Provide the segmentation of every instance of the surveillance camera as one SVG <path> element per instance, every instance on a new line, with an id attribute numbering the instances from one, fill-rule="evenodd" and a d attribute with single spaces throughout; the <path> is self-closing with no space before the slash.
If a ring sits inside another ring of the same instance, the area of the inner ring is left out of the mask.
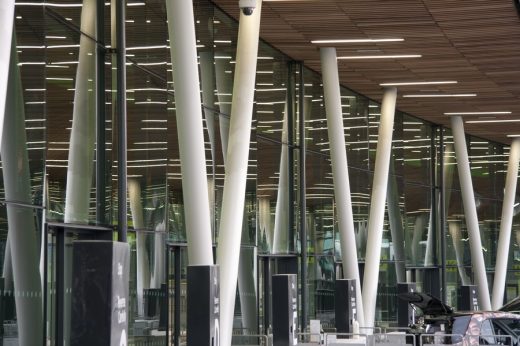
<path id="1" fill-rule="evenodd" d="M 242 11 L 244 14 L 248 16 L 252 14 L 256 6 L 256 0 L 239 0 L 239 7 Z"/>

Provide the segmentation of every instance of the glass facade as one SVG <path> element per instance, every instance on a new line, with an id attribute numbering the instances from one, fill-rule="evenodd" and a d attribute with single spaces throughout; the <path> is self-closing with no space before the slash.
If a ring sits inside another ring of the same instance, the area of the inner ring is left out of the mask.
<path id="1" fill-rule="evenodd" d="M 42 331 L 34 338 L 45 338 L 54 345 L 58 334 L 70 338 L 71 262 L 74 239 L 117 239 L 118 223 L 118 132 L 116 108 L 117 70 L 112 2 L 97 10 L 93 1 L 16 1 L 15 37 L 17 63 L 10 65 L 8 109 L 15 117 L 6 119 L 2 151 L 0 227 L 0 261 L 3 265 L 4 339 L 20 337 L 22 325 Z M 246 334 L 268 334 L 271 320 L 269 278 L 274 273 L 300 273 L 306 267 L 305 280 L 300 282 L 299 310 L 306 312 L 302 320 L 318 319 L 334 327 L 334 280 L 341 277 L 341 254 L 321 76 L 261 41 L 259 47 L 255 99 L 248 166 L 239 273 L 234 325 L 235 343 L 243 343 Z M 171 61 L 165 1 L 128 1 L 126 9 L 126 62 L 128 203 L 126 211 L 131 252 L 129 322 L 129 345 L 159 345 L 186 342 L 187 231 L 185 224 L 173 70 L 180 67 Z M 448 304 L 456 306 L 458 286 L 473 282 L 469 247 L 451 130 L 397 111 L 395 119 L 380 267 L 376 321 L 382 325 L 396 325 L 396 283 L 400 280 L 416 282 L 420 289 L 445 298 Z M 206 0 L 194 1 L 208 183 L 213 242 L 218 245 L 233 82 L 238 23 Z M 370 200 L 381 109 L 380 104 L 342 86 L 341 98 L 359 268 L 363 274 Z M 467 141 L 484 255 L 490 287 L 492 283 L 509 147 L 470 136 Z M 520 284 L 520 219 L 515 206 L 505 300 L 517 297 Z M 44 314 L 44 321 L 30 320 L 19 312 L 38 315 L 39 308 Z M 95 27 L 103 26 L 105 40 L 96 39 Z M 102 10 L 105 23 L 97 21 Z M 21 261 L 16 252 L 29 256 Z"/>

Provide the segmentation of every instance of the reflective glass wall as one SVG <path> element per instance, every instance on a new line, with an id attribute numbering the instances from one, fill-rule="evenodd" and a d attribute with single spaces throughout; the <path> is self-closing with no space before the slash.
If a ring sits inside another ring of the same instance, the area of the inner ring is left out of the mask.
<path id="1" fill-rule="evenodd" d="M 117 185 L 119 180 L 117 142 L 115 43 L 111 2 L 96 10 L 93 1 L 56 0 L 52 2 L 16 2 L 16 49 L 10 71 L 8 104 L 2 150 L 2 172 L 0 220 L 1 262 L 3 266 L 4 340 L 19 339 L 27 328 L 41 330 L 32 337 L 55 343 L 57 336 L 72 337 L 68 323 L 71 314 L 72 244 L 77 239 L 113 239 L 118 228 Z M 299 310 L 307 312 L 302 321 L 319 318 L 325 326 L 334 327 L 334 281 L 342 276 L 341 250 L 333 182 L 321 77 L 263 42 L 259 46 L 255 99 L 249 156 L 234 326 L 235 344 L 247 342 L 247 334 L 267 334 L 272 320 L 270 276 L 277 273 L 305 273 L 305 280 L 299 280 Z M 126 8 L 126 64 L 128 201 L 126 211 L 131 251 L 129 322 L 129 345 L 179 343 L 186 340 L 187 231 L 185 224 L 173 69 L 180 68 L 171 59 L 165 1 L 128 1 Z M 457 286 L 472 283 L 471 261 L 451 131 L 403 113 L 396 112 L 381 257 L 376 321 L 382 325 L 396 325 L 396 282 L 416 282 L 419 288 L 445 298 L 450 305 L 457 305 Z M 238 24 L 207 0 L 194 2 L 206 159 L 213 243 L 218 244 L 233 84 Z M 341 99 L 356 241 L 361 277 L 364 267 L 371 192 L 381 105 L 342 86 Z M 469 136 L 467 140 L 488 278 L 492 284 L 509 147 Z M 518 296 L 520 269 L 520 223 L 516 205 L 505 299 Z M 101 10 L 104 15 L 104 40 L 96 39 L 96 21 Z M 16 283 L 22 272 L 28 280 Z M 29 318 L 42 315 L 42 320 Z"/>

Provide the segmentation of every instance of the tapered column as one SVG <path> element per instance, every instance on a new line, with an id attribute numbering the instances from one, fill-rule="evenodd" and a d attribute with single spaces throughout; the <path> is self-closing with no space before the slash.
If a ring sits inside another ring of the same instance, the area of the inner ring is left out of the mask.
<path id="1" fill-rule="evenodd" d="M 287 143 L 288 134 L 287 113 L 287 102 L 284 111 L 282 131 L 281 142 L 281 150 L 279 168 L 279 176 L 276 207 L 275 212 L 274 232 L 272 252 L 276 254 L 279 253 L 287 253 L 289 249 L 289 213 L 292 212 L 289 208 L 289 187 L 288 156 L 289 147 L 283 143 Z"/>
<path id="2" fill-rule="evenodd" d="M 200 53 L 200 67 L 201 75 L 202 97 L 204 108 L 204 112 L 209 139 L 211 147 L 211 151 L 213 162 L 215 162 L 215 137 L 214 120 L 215 114 L 213 110 L 215 101 L 214 100 L 215 81 L 214 77 L 215 73 L 213 53 L 207 51 Z"/>
<path id="3" fill-rule="evenodd" d="M 361 293 L 361 289 L 353 217 L 346 149 L 342 112 L 337 60 L 335 48 L 321 48 L 320 53 L 327 123 L 334 186 L 334 190 L 340 239 L 343 267 L 343 274 L 345 278 L 356 280 L 357 310 L 358 321 L 361 327 L 366 325 L 364 313 L 364 298 Z M 384 203 L 386 192 L 382 198 Z"/>
<path id="4" fill-rule="evenodd" d="M 146 232 L 143 232 L 145 228 L 140 183 L 135 179 L 128 179 L 128 193 L 131 213 L 134 229 L 136 229 L 136 257 L 137 267 L 136 272 L 138 311 L 138 315 L 143 316 L 144 314 L 144 306 L 143 299 L 144 289 L 150 288 L 150 267 L 148 250 L 146 246 L 146 240 L 147 236 Z"/>
<path id="5" fill-rule="evenodd" d="M 448 213 L 450 204 L 453 181 L 453 172 L 456 164 L 455 159 L 454 147 L 452 143 L 447 143 L 444 152 L 444 160 L 443 158 L 444 165 L 443 170 L 444 194 L 446 215 Z M 471 285 L 471 281 L 466 272 L 464 267 L 463 254 L 463 245 L 461 242 L 461 238 L 460 223 L 456 221 L 448 221 L 448 230 L 451 236 L 452 242 L 456 257 L 457 269 L 463 285 Z"/>
<path id="6" fill-rule="evenodd" d="M 462 116 L 452 116 L 451 121 L 459 178 L 468 233 L 472 265 L 476 284 L 478 288 L 478 296 L 479 306 L 484 310 L 491 310 L 491 305 L 488 284 L 480 234 L 476 207 L 470 169 L 463 123 Z"/>
<path id="7" fill-rule="evenodd" d="M 512 143 L 510 150 L 507 174 L 506 178 L 501 218 L 500 230 L 498 244 L 496 254 L 497 252 L 492 300 L 492 308 L 497 311 L 503 304 L 505 286 L 509 251 L 513 216 L 514 203 L 516 192 L 518 173 L 518 168 L 520 157 L 520 138 L 515 138 Z"/>
<path id="8" fill-rule="evenodd" d="M 94 151 L 96 127 L 96 116 L 95 71 L 95 41 L 87 36 L 95 37 L 96 1 L 84 0 L 81 15 L 81 31 L 87 35 L 81 35 L 80 40 L 79 57 L 76 75 L 72 125 L 69 148 L 64 223 L 87 223 L 89 219 L 90 192 L 92 185 Z"/>
<path id="9" fill-rule="evenodd" d="M 404 241 L 403 233 L 404 234 L 402 215 L 399 205 L 399 196 L 397 182 L 397 177 L 395 174 L 395 159 L 392 159 L 390 163 L 390 169 L 391 173 L 387 191 L 387 201 L 388 215 L 393 246 L 394 250 L 396 275 L 397 281 L 398 283 L 402 283 L 406 282 L 405 258 Z"/>
<path id="10" fill-rule="evenodd" d="M 247 16 L 242 13 L 240 15 L 235 73 L 231 114 L 229 144 L 227 154 L 226 168 L 220 226 L 220 236 L 217 251 L 217 262 L 220 267 L 220 296 L 221 302 L 220 339 L 220 346 L 231 346 L 231 341 L 239 258 L 247 172 L 254 94 L 258 47 L 260 20 L 262 0 L 257 0 L 257 6 L 252 15 Z"/>
<path id="11" fill-rule="evenodd" d="M 208 194 L 201 105 L 197 59 L 193 6 L 192 1 L 180 0 L 166 0 L 168 26 L 171 44 L 171 53 L 175 91 L 176 115 L 182 178 L 184 206 L 188 245 L 188 259 L 189 265 L 209 265 L 213 264 L 211 229 Z"/>
<path id="12" fill-rule="evenodd" d="M 225 166 L 226 162 L 226 158 L 228 146 L 230 117 L 231 113 L 231 104 L 233 83 L 232 78 L 230 73 L 226 73 L 226 68 L 230 68 L 229 62 L 225 59 L 217 58 L 215 62 L 216 72 L 216 82 L 220 113 L 219 118 L 220 138 L 221 138 L 223 158 Z"/>
<path id="13" fill-rule="evenodd" d="M 366 248 L 366 255 L 365 270 L 363 282 L 363 297 L 365 312 L 365 327 L 374 327 L 375 312 L 377 296 L 382 236 L 384 221 L 385 203 L 392 143 L 392 138 L 397 92 L 397 88 L 389 87 L 391 88 L 385 88 L 383 96 L 375 163 L 368 227 L 368 236 Z"/>
<path id="14" fill-rule="evenodd" d="M 14 205 L 7 204 L 8 240 L 11 255 L 15 294 L 15 298 L 18 326 L 18 342 L 20 346 L 40 345 L 42 341 L 43 323 L 41 278 L 39 272 L 39 247 L 33 209 Z M 5 196 L 5 200 L 32 204 L 30 175 L 25 124 L 25 117 L 23 91 L 17 57 L 16 42 L 13 35 L 12 45 L 6 47 L 7 52 L 11 53 L 9 68 L 6 74 L 8 78 L 4 122 L 1 150 Z"/>
<path id="15" fill-rule="evenodd" d="M 462 285 L 471 285 L 471 281 L 466 272 L 464 266 L 463 262 L 464 252 L 463 245 L 461 241 L 462 237 L 461 236 L 460 223 L 457 221 L 448 221 L 448 230 L 452 239 L 453 247 L 455 252 L 457 267 L 461 281 Z"/>
<path id="16" fill-rule="evenodd" d="M 0 143 L 2 142 L 2 138 L 5 112 L 9 70 L 11 55 L 10 53 L 11 49 L 11 42 L 13 34 L 13 28 L 14 12 L 15 0 L 2 0 L 0 3 Z"/>

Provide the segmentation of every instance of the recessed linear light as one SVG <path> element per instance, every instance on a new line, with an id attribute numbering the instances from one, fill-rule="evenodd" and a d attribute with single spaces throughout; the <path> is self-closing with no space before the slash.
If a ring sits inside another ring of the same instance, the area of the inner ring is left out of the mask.
<path id="1" fill-rule="evenodd" d="M 411 58 L 419 58 L 423 56 L 421 55 L 416 54 L 410 55 L 374 55 L 346 56 L 340 56 L 336 58 L 339 60 L 345 60 L 364 59 L 390 59 Z"/>
<path id="2" fill-rule="evenodd" d="M 520 134 L 509 134 L 511 135 L 507 135 L 507 137 L 512 138 L 519 138 L 520 136 Z"/>
<path id="3" fill-rule="evenodd" d="M 506 119 L 504 120 L 475 120 L 467 121 L 465 122 L 469 124 L 488 123 L 509 123 L 520 122 L 520 119 Z"/>
<path id="4" fill-rule="evenodd" d="M 483 112 L 454 112 L 444 113 L 444 115 L 505 115 L 513 113 L 510 111 L 485 111 Z"/>
<path id="5" fill-rule="evenodd" d="M 400 42 L 405 40 L 402 38 L 388 38 L 386 39 L 340 39 L 318 40 L 312 40 L 311 43 L 316 44 L 321 44 L 340 43 L 367 43 L 388 42 Z M 270 1 L 268 0 L 263 0 L 266 1 Z"/>
<path id="6" fill-rule="evenodd" d="M 478 95 L 475 93 L 468 93 L 466 94 L 411 94 L 403 95 L 403 98 L 429 98 L 448 97 L 475 97 Z"/>
<path id="7" fill-rule="evenodd" d="M 426 81 L 422 82 L 396 82 L 384 83 L 380 83 L 380 86 L 405 86 L 424 85 L 430 85 L 451 84 L 456 84 L 459 82 L 455 81 Z"/>

